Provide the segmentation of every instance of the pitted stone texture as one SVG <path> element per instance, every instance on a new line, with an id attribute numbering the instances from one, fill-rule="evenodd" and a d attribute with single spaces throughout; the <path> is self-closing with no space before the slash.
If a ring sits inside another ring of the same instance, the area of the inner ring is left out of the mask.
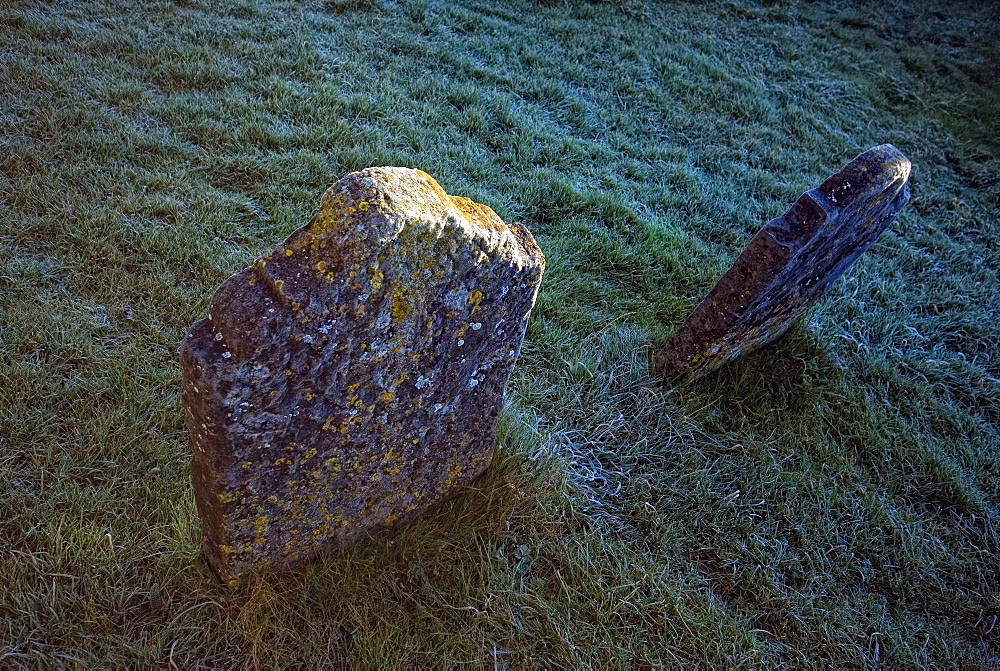
<path id="1" fill-rule="evenodd" d="M 319 213 L 273 252 L 227 280 L 212 297 L 208 319 L 195 322 L 182 344 L 183 404 L 193 455 L 193 480 L 208 562 L 221 579 L 233 581 L 256 569 L 288 567 L 321 549 L 341 546 L 371 526 L 396 524 L 433 504 L 482 473 L 493 456 L 496 421 L 544 270 L 544 257 L 528 230 L 519 224 L 507 225 L 488 207 L 446 194 L 428 174 L 407 168 L 371 168 L 345 176 L 324 194 Z"/>
<path id="2" fill-rule="evenodd" d="M 772 220 L 761 229 L 700 305 L 696 308 L 658 356 L 654 365 L 665 376 L 690 380 L 702 376 L 743 353 L 757 348 L 779 337 L 824 295 L 830 285 L 889 227 L 909 198 L 910 162 L 892 145 L 884 144 L 864 152 L 819 187 L 804 193 L 784 215 Z"/>

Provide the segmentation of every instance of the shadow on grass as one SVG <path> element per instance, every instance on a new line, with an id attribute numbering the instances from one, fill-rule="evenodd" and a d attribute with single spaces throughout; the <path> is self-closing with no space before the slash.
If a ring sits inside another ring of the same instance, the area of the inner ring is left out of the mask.
<path id="1" fill-rule="evenodd" d="M 799 416 L 812 410 L 831 378 L 838 370 L 828 357 L 827 352 L 800 323 L 774 342 L 729 362 L 719 369 L 683 387 L 678 399 L 692 416 L 704 422 L 707 428 L 726 432 L 746 429 L 748 422 L 753 424 L 785 416 Z"/>

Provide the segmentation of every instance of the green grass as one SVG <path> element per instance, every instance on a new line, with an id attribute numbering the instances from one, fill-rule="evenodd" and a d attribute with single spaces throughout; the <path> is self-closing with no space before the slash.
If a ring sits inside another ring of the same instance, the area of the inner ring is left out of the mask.
<path id="1" fill-rule="evenodd" d="M 0 666 L 7 668 L 139 667 L 380 668 L 1000 667 L 1000 247 L 999 11 L 992 3 L 586 2 L 365 0 L 0 2 Z M 452 194 L 468 196 L 533 230 L 549 263 L 501 424 L 497 462 L 473 487 L 414 523 L 302 568 L 230 590 L 217 584 L 202 560 L 179 397 L 178 341 L 220 283 L 310 219 L 325 188 L 347 172 L 372 165 L 405 165 L 429 171 Z M 899 220 L 787 337 L 688 387 L 676 388 L 650 376 L 649 361 L 761 225 L 859 152 L 891 141 L 913 161 L 912 199 Z"/>

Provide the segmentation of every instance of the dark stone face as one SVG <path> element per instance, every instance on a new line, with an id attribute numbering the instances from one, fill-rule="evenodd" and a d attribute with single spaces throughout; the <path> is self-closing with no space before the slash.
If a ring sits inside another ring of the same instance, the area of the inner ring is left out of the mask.
<path id="1" fill-rule="evenodd" d="M 194 323 L 182 344 L 183 406 L 193 454 L 193 480 L 208 561 L 221 580 L 236 580 L 252 570 L 288 567 L 322 549 L 343 545 L 369 527 L 398 523 L 435 503 L 482 473 L 493 456 L 496 420 L 543 272 L 544 258 L 529 232 L 521 224 L 506 225 L 490 208 L 446 194 L 428 174 L 404 168 L 371 168 L 342 178 L 323 196 L 320 212 L 272 253 L 226 281 L 213 296 L 208 318 Z"/>
<path id="2" fill-rule="evenodd" d="M 804 193 L 783 216 L 767 222 L 656 358 L 656 368 L 667 377 L 695 379 L 745 352 L 756 349 L 781 335 L 824 295 L 830 285 L 889 227 L 909 198 L 910 163 L 894 146 L 885 144 L 861 154 L 818 188 Z"/>

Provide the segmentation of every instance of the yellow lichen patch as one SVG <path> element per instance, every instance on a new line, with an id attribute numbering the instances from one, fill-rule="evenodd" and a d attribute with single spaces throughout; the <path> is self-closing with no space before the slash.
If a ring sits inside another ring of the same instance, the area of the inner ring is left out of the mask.
<path id="1" fill-rule="evenodd" d="M 294 252 L 293 251 L 292 249 L 286 249 L 285 252 L 286 256 L 292 256 Z"/>
<path id="2" fill-rule="evenodd" d="M 507 230 L 503 222 L 495 213 L 491 208 L 461 196 L 451 196 L 446 194 L 446 196 L 466 220 L 474 223 L 483 228 L 494 230 Z"/>
<path id="3" fill-rule="evenodd" d="M 324 274 L 327 270 L 327 265 L 326 261 L 321 260 L 314 266 L 320 275 Z"/>
<path id="4" fill-rule="evenodd" d="M 362 212 L 366 212 L 370 209 L 370 205 L 367 201 L 363 201 L 358 204 L 358 211 Z"/>
<path id="5" fill-rule="evenodd" d="M 403 290 L 397 287 L 393 291 L 391 295 L 391 314 L 394 322 L 398 324 L 404 321 L 412 310 L 412 306 L 407 303 L 404 297 Z"/>
<path id="6" fill-rule="evenodd" d="M 373 291 L 376 291 L 380 289 L 383 283 L 384 278 L 384 274 L 381 269 L 376 269 L 371 275 L 370 281 L 370 285 Z"/>
<path id="7" fill-rule="evenodd" d="M 477 304 L 481 302 L 483 295 L 480 290 L 474 290 L 469 296 L 469 302 L 473 304 Z"/>
<path id="8" fill-rule="evenodd" d="M 315 394 L 310 392 L 305 394 L 305 400 L 310 401 L 311 401 L 317 397 L 317 395 Z"/>

